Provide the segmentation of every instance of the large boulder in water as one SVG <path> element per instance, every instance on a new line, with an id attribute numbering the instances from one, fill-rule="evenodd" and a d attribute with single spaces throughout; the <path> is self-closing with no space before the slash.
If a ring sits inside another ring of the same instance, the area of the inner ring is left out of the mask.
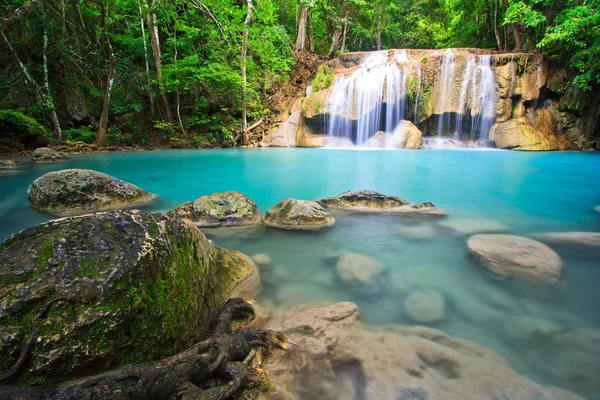
<path id="1" fill-rule="evenodd" d="M 317 230 L 329 227 L 335 223 L 335 219 L 318 203 L 311 201 L 299 200 L 288 198 L 273 206 L 265 215 L 265 221 L 266 225 L 273 227 L 292 230 Z"/>
<path id="2" fill-rule="evenodd" d="M 500 123 L 494 125 L 490 132 L 490 138 L 494 140 L 497 148 L 516 150 L 535 151 L 566 150 L 573 150 L 578 149 L 566 137 L 557 135 L 551 132 L 544 130 L 536 130 L 525 116 L 521 118 L 515 119 Z"/>
<path id="3" fill-rule="evenodd" d="M 403 119 L 394 130 L 391 135 L 387 140 L 386 147 L 400 149 L 420 149 L 422 142 L 422 132 L 411 122 Z"/>
<path id="4" fill-rule="evenodd" d="M 170 216 L 189 219 L 199 226 L 204 227 L 239 226 L 248 226 L 262 224 L 263 216 L 257 206 L 252 200 L 240 193 L 236 192 L 226 192 L 224 193 L 215 193 L 209 196 L 204 196 L 199 198 L 193 202 L 187 202 L 168 213 Z"/>
<path id="5" fill-rule="evenodd" d="M 539 240 L 554 246 L 572 248 L 580 250 L 596 251 L 600 250 L 600 232 L 560 232 L 556 233 L 547 233 L 536 235 Z"/>
<path id="6" fill-rule="evenodd" d="M 381 262 L 364 255 L 355 253 L 344 253 L 339 256 L 336 267 L 337 274 L 341 280 L 347 283 L 367 287 L 373 287 L 376 278 L 385 270 Z"/>
<path id="7" fill-rule="evenodd" d="M 509 278 L 516 278 L 531 282 L 548 284 L 557 283 L 561 277 L 563 265 L 560 256 L 543 243 L 527 238 L 519 236 L 495 234 L 479 234 L 470 237 L 467 242 L 467 246 L 470 253 L 483 266 L 502 279 Z"/>
<path id="8" fill-rule="evenodd" d="M 10 169 L 17 168 L 21 166 L 21 163 L 17 161 L 13 160 L 0 160 L 0 169 Z"/>
<path id="9" fill-rule="evenodd" d="M 52 163 L 70 161 L 71 157 L 66 154 L 58 152 L 49 148 L 43 147 L 35 150 L 32 155 L 32 163 Z"/>
<path id="10" fill-rule="evenodd" d="M 58 381 L 96 373 L 122 365 L 160 359 L 177 353 L 205 338 L 218 310 L 236 289 L 252 277 L 253 267 L 242 253 L 217 247 L 204 236 L 192 222 L 136 210 L 126 210 L 53 220 L 19 232 L 0 245 L 0 376 L 12 367 L 28 337 L 35 331 L 35 343 L 19 382 L 25 384 Z"/>
<path id="11" fill-rule="evenodd" d="M 443 319 L 445 315 L 446 304 L 444 296 L 439 292 L 433 289 L 420 289 L 411 292 L 408 297 L 404 300 L 404 309 L 405 311 L 411 319 L 419 323 L 431 323 L 439 321 Z"/>
<path id="12" fill-rule="evenodd" d="M 413 205 L 407 201 L 398 197 L 385 195 L 380 193 L 368 190 L 352 190 L 333 197 L 321 199 L 320 202 L 329 208 L 333 209 L 362 212 L 391 212 L 409 214 L 427 214 L 432 215 L 445 216 L 446 213 L 429 202 Z"/>
<path id="13" fill-rule="evenodd" d="M 31 208 L 36 211 L 47 214 L 63 216 L 126 208 L 142 204 L 155 198 L 154 195 L 136 186 L 103 173 L 82 169 L 70 169 L 48 173 L 35 180 L 29 187 L 27 192 Z"/>

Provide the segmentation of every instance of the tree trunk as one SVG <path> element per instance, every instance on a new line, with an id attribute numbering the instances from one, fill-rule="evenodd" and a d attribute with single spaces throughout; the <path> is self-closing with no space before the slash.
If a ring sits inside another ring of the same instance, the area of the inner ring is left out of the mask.
<path id="1" fill-rule="evenodd" d="M 514 51 L 519 52 L 522 50 L 522 44 L 519 25 L 516 23 L 512 23 L 511 26 L 514 34 L 515 40 L 515 46 Z M 508 0 L 503 0 L 503 4 L 507 10 L 509 6 Z"/>
<path id="2" fill-rule="evenodd" d="M 312 10 L 311 8 L 309 15 L 309 40 L 310 50 L 313 54 L 315 50 L 314 39 L 314 28 Z"/>
<path id="3" fill-rule="evenodd" d="M 501 33 L 498 27 L 498 6 L 499 0 L 495 0 L 495 4 L 494 23 L 494 30 L 498 46 L 499 51 L 504 51 L 504 43 L 502 38 Z"/>
<path id="4" fill-rule="evenodd" d="M 308 15 L 308 7 L 304 5 L 301 5 L 300 18 L 299 18 L 297 38 L 295 48 L 296 51 L 301 52 L 305 52 L 306 39 L 306 35 Z"/>
<path id="5" fill-rule="evenodd" d="M 156 15 L 151 10 L 147 15 L 148 26 L 150 31 L 151 39 L 155 61 L 155 64 L 160 94 L 168 121 L 173 123 L 173 116 L 165 90 L 165 87 L 162 72 L 161 54 L 158 27 L 156 24 Z M 154 6 L 154 0 L 151 5 Z"/>
<path id="6" fill-rule="evenodd" d="M 334 32 L 333 37 L 332 44 L 330 50 L 328 54 L 328 59 L 333 59 L 337 50 L 341 43 L 342 32 L 338 29 Z"/>
<path id="7" fill-rule="evenodd" d="M 0 31 L 4 31 L 11 25 L 19 20 L 32 11 L 38 8 L 42 4 L 44 0 L 30 0 L 22 6 L 16 9 L 12 12 L 5 16 L 0 18 Z"/>
<path id="8" fill-rule="evenodd" d="M 345 50 L 346 39 L 347 35 L 348 22 L 347 19 L 344 23 L 343 34 L 342 42 L 341 45 L 340 54 L 343 54 Z"/>
<path id="9" fill-rule="evenodd" d="M 148 54 L 146 33 L 145 32 L 144 17 L 141 5 L 138 1 L 138 5 L 140 16 L 140 24 L 144 46 L 144 53 L 146 73 L 148 89 L 148 93 L 150 101 L 151 113 L 152 117 L 156 116 L 155 115 L 154 95 L 153 95 L 151 87 L 151 83 L 149 63 Z"/>
<path id="10" fill-rule="evenodd" d="M 174 55 L 175 73 L 176 81 L 178 81 L 178 60 L 177 37 L 177 19 L 174 22 L 174 33 L 173 37 Z M 176 109 L 177 117 L 179 124 L 183 136 L 187 141 L 187 134 L 183 125 L 180 112 L 180 96 L 179 87 L 177 87 L 176 92 Z"/>
<path id="11" fill-rule="evenodd" d="M 50 91 L 49 80 L 48 65 L 47 58 L 48 38 L 47 25 L 46 21 L 47 17 L 45 4 L 44 3 L 43 12 L 43 63 L 44 83 L 44 87 L 46 100 L 45 105 L 49 112 L 52 126 L 52 135 L 55 140 L 62 141 L 62 132 L 59 120 L 56 111 L 53 99 Z"/>
<path id="12" fill-rule="evenodd" d="M 243 83 L 242 94 L 242 145 L 249 145 L 249 141 L 247 121 L 247 81 L 246 70 L 247 56 L 248 34 L 248 27 L 252 21 L 254 8 L 253 7 L 252 0 L 247 0 L 247 14 L 244 23 L 243 38 L 241 51 L 242 67 L 242 79 Z"/>
<path id="13" fill-rule="evenodd" d="M 107 133 L 110 102 L 114 80 L 114 75 L 116 67 L 116 59 L 110 39 L 108 35 L 106 20 L 108 12 L 108 0 L 106 0 L 106 4 L 102 5 L 102 15 L 101 22 L 103 30 L 103 35 L 109 54 L 109 69 L 107 77 L 106 88 L 103 103 L 103 107 L 99 123 L 96 145 L 103 146 Z"/>

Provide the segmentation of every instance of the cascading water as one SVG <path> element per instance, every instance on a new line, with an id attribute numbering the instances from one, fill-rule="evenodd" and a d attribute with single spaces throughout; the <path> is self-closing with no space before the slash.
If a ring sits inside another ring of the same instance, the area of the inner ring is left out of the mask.
<path id="1" fill-rule="evenodd" d="M 379 131 L 391 132 L 404 117 L 405 108 L 407 69 L 406 65 L 399 67 L 397 63 L 405 63 L 409 61 L 405 51 L 396 52 L 390 62 L 387 51 L 380 51 L 368 55 L 357 70 L 351 75 L 338 78 L 334 83 L 328 100 L 330 108 L 329 119 L 327 123 L 327 132 L 330 137 L 342 137 L 355 141 L 359 146 L 363 144 L 374 134 Z"/>
<path id="2" fill-rule="evenodd" d="M 442 64 L 442 86 L 439 99 L 441 112 L 438 118 L 438 125 L 437 127 L 438 137 L 441 137 L 444 125 L 448 123 L 445 111 L 447 109 L 448 99 L 450 95 L 455 77 L 455 57 L 452 49 L 447 49 L 444 54 Z"/>

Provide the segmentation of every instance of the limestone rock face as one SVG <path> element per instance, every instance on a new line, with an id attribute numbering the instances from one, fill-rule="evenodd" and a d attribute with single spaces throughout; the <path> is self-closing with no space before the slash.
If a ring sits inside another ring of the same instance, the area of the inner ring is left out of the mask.
<path id="1" fill-rule="evenodd" d="M 103 173 L 82 169 L 70 169 L 48 173 L 35 180 L 29 187 L 27 192 L 30 205 L 32 209 L 42 213 L 61 216 L 82 214 L 100 211 L 128 208 L 147 202 L 155 198 L 154 195 L 136 186 Z"/>
<path id="2" fill-rule="evenodd" d="M 467 242 L 468 251 L 479 263 L 500 278 L 516 278 L 531 282 L 547 284 L 557 283 L 561 277 L 563 264 L 560 256 L 547 246 L 537 241 L 523 237 L 510 235 L 490 234 L 479 234 L 470 237 Z"/>
<path id="3" fill-rule="evenodd" d="M 431 323 L 439 321 L 444 318 L 446 305 L 444 296 L 438 291 L 430 289 L 422 289 L 411 292 L 404 302 L 404 309 L 411 319 L 419 323 Z"/>
<path id="4" fill-rule="evenodd" d="M 534 128 L 527 118 L 523 117 L 494 125 L 490 132 L 490 137 L 496 142 L 496 147 L 504 149 L 531 151 L 572 150 L 577 148 L 566 138 L 555 134 L 547 130 L 541 131 Z"/>
<path id="5" fill-rule="evenodd" d="M 338 259 L 336 268 L 339 278 L 347 283 L 371 286 L 374 284 L 374 280 L 382 273 L 384 269 L 382 264 L 378 261 L 363 255 L 355 253 L 343 253 Z"/>
<path id="6" fill-rule="evenodd" d="M 240 193 L 236 192 L 224 192 L 201 197 L 193 202 L 186 202 L 168 213 L 171 217 L 185 218 L 189 219 L 199 226 L 203 227 L 246 226 L 258 225 L 262 223 L 263 216 L 257 206 L 252 200 Z"/>
<path id="7" fill-rule="evenodd" d="M 270 379 L 284 390 L 297 398 L 308 398 L 337 400 L 361 398 L 370 399 L 414 399 L 440 400 L 455 399 L 470 400 L 493 399 L 526 399 L 573 400 L 582 398 L 567 391 L 551 387 L 543 387 L 514 372 L 500 356 L 490 350 L 469 341 L 450 337 L 439 331 L 423 327 L 388 326 L 383 328 L 366 326 L 359 321 L 359 309 L 354 303 L 309 303 L 296 306 L 286 311 L 274 311 L 266 327 L 283 331 L 293 341 L 299 345 L 286 354 L 274 353 L 266 359 L 265 370 Z"/>
<path id="8" fill-rule="evenodd" d="M 443 216 L 447 213 L 428 202 L 414 205 L 398 197 L 385 195 L 380 193 L 368 190 L 351 190 L 334 197 L 321 199 L 320 202 L 329 208 L 334 209 L 362 212 L 391 212 L 411 214 L 425 214 Z"/>
<path id="9" fill-rule="evenodd" d="M 296 138 L 302 122 L 302 116 L 300 111 L 296 111 L 290 115 L 290 117 L 277 129 L 273 132 L 268 134 L 263 141 L 263 145 L 278 147 L 296 147 Z"/>
<path id="10" fill-rule="evenodd" d="M 7 371 L 19 356 L 20 350 L 32 331 L 36 315 L 46 306 L 51 307 L 38 320 L 37 340 L 19 383 L 30 384 L 43 377 L 48 383 L 101 372 L 126 363 L 134 363 L 160 359 L 174 354 L 205 338 L 218 311 L 233 291 L 252 275 L 252 266 L 240 252 L 218 248 L 204 236 L 192 222 L 136 210 L 126 210 L 53 220 L 22 231 L 7 239 L 0 247 L 0 372 Z"/>
<path id="11" fill-rule="evenodd" d="M 43 147 L 35 150 L 32 155 L 32 163 L 51 163 L 69 161 L 71 160 L 71 157 L 67 155 L 45 147 Z"/>
<path id="12" fill-rule="evenodd" d="M 265 221 L 266 225 L 273 227 L 292 230 L 317 230 L 329 227 L 335 223 L 335 219 L 318 203 L 311 201 L 299 200 L 288 198 L 273 206 L 265 215 Z"/>

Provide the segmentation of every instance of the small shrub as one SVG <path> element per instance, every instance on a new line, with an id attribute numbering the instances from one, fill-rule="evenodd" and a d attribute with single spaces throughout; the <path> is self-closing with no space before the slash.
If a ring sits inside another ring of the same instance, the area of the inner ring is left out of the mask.
<path id="1" fill-rule="evenodd" d="M 329 66 L 325 65 L 320 65 L 317 74 L 314 79 L 312 85 L 313 92 L 318 92 L 321 88 L 320 84 L 322 84 L 322 89 L 326 89 L 330 87 L 333 83 L 334 78 L 333 71 Z"/>
<path id="2" fill-rule="evenodd" d="M 79 141 L 87 143 L 94 143 L 96 139 L 97 134 L 95 129 L 91 126 L 84 126 L 77 128 L 71 128 L 64 131 L 63 133 L 66 140 L 74 142 L 78 142 Z"/>

